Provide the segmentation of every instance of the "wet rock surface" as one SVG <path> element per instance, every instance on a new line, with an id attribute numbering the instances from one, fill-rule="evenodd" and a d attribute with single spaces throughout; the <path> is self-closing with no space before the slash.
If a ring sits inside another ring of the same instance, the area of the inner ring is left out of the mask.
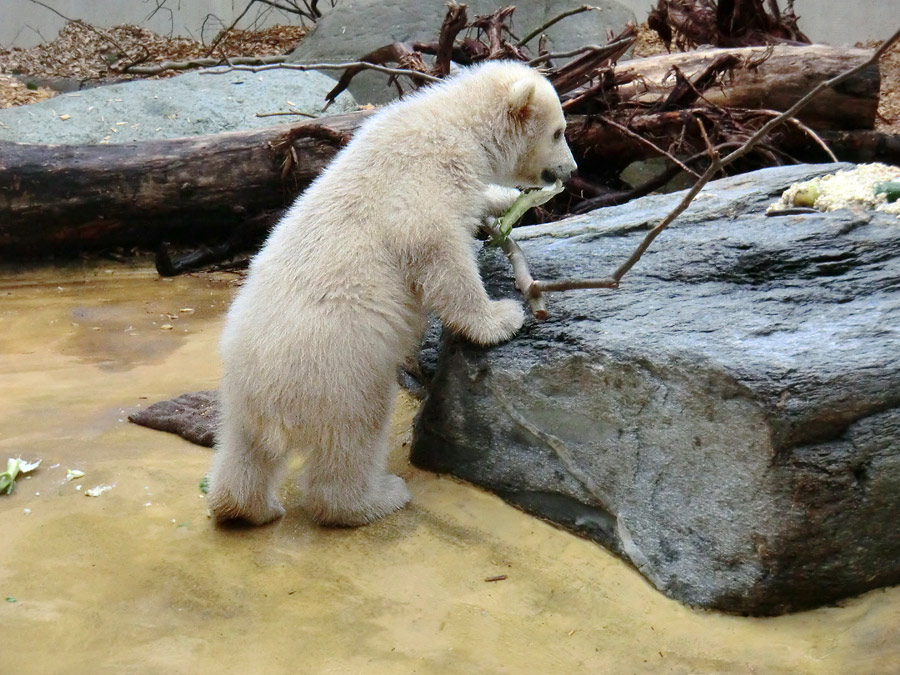
<path id="1" fill-rule="evenodd" d="M 320 73 L 276 69 L 261 72 L 235 71 L 218 74 L 198 71 L 160 80 L 139 80 L 81 90 L 29 105 L 0 110 L 0 140 L 30 143 L 66 144 L 123 143 L 143 140 L 174 138 L 257 128 L 302 121 L 321 114 L 325 105 L 325 95 L 335 85 L 331 79 Z M 345 92 L 327 110 L 332 115 L 357 109 L 352 96 Z M 301 111 L 307 116 L 257 116 L 257 113 Z"/>
<path id="2" fill-rule="evenodd" d="M 292 54 L 288 61 L 303 63 L 329 63 L 355 61 L 377 49 L 395 42 L 436 41 L 446 12 L 446 2 L 442 0 L 348 0 L 327 11 Z M 600 9 L 565 18 L 546 30 L 548 49 L 555 52 L 570 50 L 592 44 L 605 43 L 607 31 L 620 32 L 628 21 L 636 23 L 634 12 L 614 0 L 600 0 L 591 4 Z M 569 0 L 549 0 L 545 2 L 519 3 L 513 15 L 512 27 L 519 39 L 565 11 L 579 7 L 585 3 Z M 388 75 L 365 71 L 354 78 L 348 89 L 359 103 L 382 103 L 397 97 L 397 89 L 388 83 Z M 509 3 L 492 0 L 472 0 L 467 3 L 469 19 L 492 13 Z M 323 71 L 335 78 L 340 77 L 340 71 Z M 528 44 L 536 48 L 536 38 Z"/>
<path id="3" fill-rule="evenodd" d="M 485 487 L 526 510 L 600 542 L 630 562 L 664 593 L 685 603 L 733 612 L 765 615 L 811 607 L 900 580 L 900 229 L 893 215 L 848 211 L 766 217 L 763 211 L 790 183 L 837 170 L 836 165 L 773 168 L 712 183 L 670 230 L 661 235 L 616 291 L 575 291 L 548 295 L 549 321 L 530 321 L 511 343 L 485 350 L 448 336 L 442 341 L 437 372 L 416 428 L 411 460 L 420 467 L 452 474 Z M 515 231 L 537 279 L 606 275 L 625 259 L 652 226 L 675 205 L 680 195 L 661 195 L 556 223 Z M 481 270 L 492 296 L 515 296 L 509 265 L 501 253 L 488 250 Z"/>

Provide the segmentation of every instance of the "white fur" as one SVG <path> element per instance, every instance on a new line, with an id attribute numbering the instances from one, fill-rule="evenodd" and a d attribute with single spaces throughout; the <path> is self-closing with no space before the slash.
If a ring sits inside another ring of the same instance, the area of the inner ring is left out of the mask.
<path id="1" fill-rule="evenodd" d="M 572 174 L 576 165 L 559 131 L 566 124 L 555 92 L 543 77 L 522 64 L 493 62 L 470 70 L 381 111 L 364 124 L 348 145 L 284 216 L 252 263 L 248 277 L 229 311 L 221 342 L 224 371 L 220 389 L 221 420 L 207 501 L 217 521 L 239 518 L 258 525 L 284 515 L 277 494 L 287 453 L 294 448 L 308 452 L 301 479 L 304 506 L 317 522 L 357 526 L 385 516 L 409 502 L 410 494 L 402 478 L 386 473 L 389 428 L 398 365 L 417 352 L 429 309 L 449 328 L 484 346 L 509 339 L 524 323 L 520 302 L 488 299 L 479 276 L 472 240 L 483 215 L 505 211 L 517 194 L 506 186 L 536 185 Z"/>

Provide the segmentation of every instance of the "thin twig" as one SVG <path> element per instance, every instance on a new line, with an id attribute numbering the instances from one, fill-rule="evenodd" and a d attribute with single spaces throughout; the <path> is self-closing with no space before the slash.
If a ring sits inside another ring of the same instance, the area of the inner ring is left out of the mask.
<path id="1" fill-rule="evenodd" d="M 504 237 L 495 223 L 484 221 L 481 228 L 495 241 L 499 241 L 502 249 L 513 267 L 516 286 L 524 296 L 533 315 L 540 320 L 546 319 L 548 314 L 545 303 L 539 291 L 534 289 L 535 281 L 531 275 L 524 254 L 518 244 L 510 236 Z"/>
<path id="2" fill-rule="evenodd" d="M 210 57 L 211 55 L 222 40 L 235 28 L 237 24 L 249 11 L 251 7 L 255 4 L 257 0 L 250 0 L 244 9 L 227 29 L 223 29 L 215 39 L 207 52 L 206 56 Z"/>
<path id="3" fill-rule="evenodd" d="M 597 9 L 599 8 L 587 5 L 565 11 L 548 21 L 532 31 L 516 43 L 516 47 L 522 47 L 535 37 L 540 34 L 553 25 L 563 19 L 576 14 Z"/>
<path id="4" fill-rule="evenodd" d="M 388 67 L 370 63 L 357 61 L 359 62 L 302 64 L 288 63 L 275 63 L 258 66 L 241 66 L 237 65 L 227 68 L 202 71 L 202 75 L 214 75 L 223 74 L 233 71 L 244 71 L 257 72 L 274 69 L 283 69 L 304 71 L 315 70 L 344 70 L 350 68 L 358 68 L 369 69 L 393 75 L 403 75 L 424 80 L 428 82 L 440 82 L 442 79 L 414 70 Z"/>
<path id="5" fill-rule="evenodd" d="M 605 50 L 615 51 L 618 48 L 626 44 L 630 45 L 634 40 L 633 38 L 623 38 L 623 39 L 615 41 L 603 46 L 595 45 L 589 45 L 568 51 L 544 54 L 527 62 L 527 65 L 534 67 L 550 60 L 561 58 L 565 58 L 591 52 L 599 52 Z"/>
<path id="6" fill-rule="evenodd" d="M 254 115 L 259 118 L 267 117 L 280 116 L 287 116 L 296 115 L 303 116 L 311 118 L 316 118 L 319 116 L 317 115 L 301 111 L 280 111 L 276 112 L 272 112 L 262 113 L 258 112 Z"/>
<path id="7" fill-rule="evenodd" d="M 700 174 L 691 169 L 676 157 L 656 144 L 615 121 L 606 117 L 600 116 L 598 119 L 603 123 L 612 126 L 622 133 L 638 142 L 648 146 L 661 155 L 665 157 L 678 166 L 683 170 L 696 178 L 700 178 Z"/>
<path id="8" fill-rule="evenodd" d="M 795 118 L 790 118 L 789 122 L 808 135 L 815 143 L 821 147 L 831 160 L 833 162 L 838 162 L 839 160 L 822 138 L 811 128 Z M 779 115 L 778 111 L 764 109 L 753 111 L 761 113 L 774 117 Z"/>
<path id="9" fill-rule="evenodd" d="M 169 70 L 187 70 L 193 68 L 204 68 L 222 66 L 225 62 L 222 58 L 199 58 L 183 61 L 164 61 L 158 64 L 150 66 L 136 66 L 126 67 L 121 70 L 131 74 L 152 75 Z M 288 57 L 284 55 L 269 55 L 265 56 L 232 57 L 228 60 L 231 65 L 251 65 L 255 64 L 266 65 L 283 63 Z"/>

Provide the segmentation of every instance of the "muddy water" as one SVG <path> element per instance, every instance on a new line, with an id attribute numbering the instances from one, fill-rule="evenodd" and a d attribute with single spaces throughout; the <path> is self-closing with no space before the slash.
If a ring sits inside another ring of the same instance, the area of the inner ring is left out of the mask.
<path id="1" fill-rule="evenodd" d="M 166 397 L 215 386 L 219 372 L 215 345 L 234 280 L 228 275 L 162 280 L 144 266 L 117 266 L 6 272 L 0 278 L 0 457 L 43 458 L 43 465 L 10 496 L 0 497 L 0 673 L 790 673 L 890 673 L 900 671 L 900 588 L 876 591 L 834 607 L 775 619 L 743 619 L 687 609 L 655 592 L 635 572 L 600 548 L 523 514 L 473 487 L 415 470 L 404 460 L 415 403 L 402 398 L 394 422 L 394 467 L 408 479 L 415 498 L 411 507 L 380 523 L 357 530 L 318 529 L 297 508 L 297 494 L 285 488 L 286 519 L 262 529 L 214 529 L 197 486 L 209 463 L 210 450 L 124 422 L 129 411 Z M 85 490 L 101 484 L 114 486 L 98 498 L 85 497 Z M 84 470 L 84 478 L 66 482 L 66 469 Z"/>

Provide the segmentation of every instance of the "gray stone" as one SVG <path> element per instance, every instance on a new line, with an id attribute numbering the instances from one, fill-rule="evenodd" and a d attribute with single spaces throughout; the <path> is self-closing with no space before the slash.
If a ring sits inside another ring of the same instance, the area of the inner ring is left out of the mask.
<path id="1" fill-rule="evenodd" d="M 329 63 L 355 61 L 378 48 L 397 42 L 436 41 L 446 10 L 446 0 L 344 0 L 323 16 L 290 56 L 289 61 L 301 63 Z M 608 30 L 619 33 L 629 21 L 637 23 L 634 13 L 614 0 L 600 0 L 593 3 L 600 10 L 578 14 L 560 21 L 546 31 L 553 51 L 565 51 L 591 44 L 606 44 Z M 493 0 L 474 0 L 467 2 L 469 19 L 491 13 L 509 4 L 516 4 L 511 29 L 520 37 L 569 9 L 582 6 L 583 2 L 572 0 L 553 0 L 512 3 Z M 389 76 L 367 71 L 356 76 L 349 89 L 359 103 L 383 103 L 397 96 L 397 90 L 387 85 Z M 334 71 L 323 71 L 336 78 L 341 74 Z M 536 46 L 536 39 L 529 46 Z"/>
<path id="2" fill-rule="evenodd" d="M 886 214 L 850 211 L 767 217 L 764 210 L 790 183 L 836 170 L 837 164 L 770 169 L 713 182 L 671 229 L 660 236 L 617 290 L 574 291 L 547 295 L 551 319 L 529 322 L 512 342 L 486 350 L 453 338 L 443 338 L 436 376 L 416 428 L 412 458 L 419 467 L 455 475 L 489 489 L 522 508 L 600 542 L 630 562 L 664 593 L 688 604 L 738 613 L 766 615 L 812 607 L 900 580 L 900 219 Z M 536 279 L 604 276 L 625 260 L 645 234 L 681 197 L 677 194 L 650 197 L 561 222 L 515 230 Z M 492 296 L 515 296 L 508 262 L 491 249 L 483 256 L 483 274 Z"/>
<path id="3" fill-rule="evenodd" d="M 270 70 L 261 72 L 235 71 L 222 74 L 189 73 L 161 80 L 140 80 L 78 91 L 29 105 L 0 110 L 0 140 L 20 142 L 56 144 L 124 143 L 140 140 L 174 138 L 277 125 L 307 118 L 300 116 L 257 117 L 256 113 L 296 110 L 315 115 L 320 114 L 325 103 L 325 95 L 334 85 L 334 81 L 320 73 L 285 70 Z M 327 111 L 329 115 L 353 110 L 357 107 L 351 95 L 344 92 Z"/>

